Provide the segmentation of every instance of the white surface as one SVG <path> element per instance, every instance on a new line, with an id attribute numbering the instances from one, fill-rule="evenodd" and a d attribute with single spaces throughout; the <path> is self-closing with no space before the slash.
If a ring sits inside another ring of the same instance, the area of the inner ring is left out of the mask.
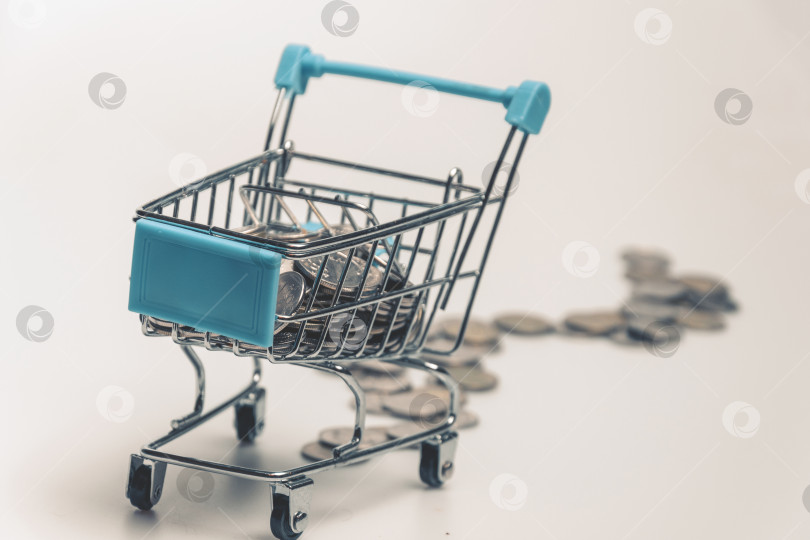
<path id="1" fill-rule="evenodd" d="M 331 58 L 383 65 L 499 86 L 539 77 L 551 85 L 554 103 L 542 135 L 531 141 L 521 166 L 521 184 L 502 225 L 475 312 L 484 317 L 500 309 L 533 309 L 554 317 L 579 308 L 616 305 L 626 291 L 616 253 L 626 243 L 654 244 L 672 252 L 678 269 L 704 270 L 727 277 L 743 307 L 722 334 L 688 333 L 674 358 L 662 359 L 602 342 L 506 337 L 503 351 L 487 363 L 502 378 L 498 392 L 472 397 L 470 405 L 483 419 L 480 427 L 462 434 L 455 476 L 443 490 L 428 491 L 418 483 L 416 452 L 399 452 L 367 464 L 318 476 L 308 538 L 639 538 L 807 538 L 810 520 L 801 498 L 810 477 L 808 324 L 810 320 L 807 239 L 810 209 L 793 188 L 798 173 L 809 167 L 810 11 L 804 2 L 664 2 L 660 6 L 673 21 L 671 37 L 659 46 L 644 43 L 634 31 L 634 19 L 647 4 L 635 2 L 354 2 L 361 17 L 357 32 L 346 38 L 331 36 L 320 23 L 323 2 L 119 3 L 51 1 L 38 28 L 22 28 L 2 9 L 0 61 L 0 174 L 4 239 L 1 402 L 4 433 L 0 531 L 4 537 L 114 538 L 268 538 L 268 488 L 218 476 L 211 499 L 195 504 L 177 494 L 177 470 L 169 468 L 164 497 L 153 513 L 134 513 L 123 495 L 128 454 L 166 429 L 169 418 L 186 411 L 192 396 L 191 370 L 170 342 L 141 338 L 136 315 L 126 311 L 134 207 L 174 188 L 167 167 L 181 151 L 197 154 L 211 172 L 259 150 L 271 105 L 271 79 L 284 43 L 304 42 Z M 377 105 L 401 112 L 399 91 L 377 84 L 359 101 L 339 81 L 315 81 L 296 113 L 295 133 L 299 148 L 440 175 L 456 164 L 475 180 L 503 137 L 502 110 L 443 97 L 435 116 L 398 118 L 370 110 Z M 203 429 L 181 447 L 209 457 L 229 456 L 240 464 L 289 465 L 320 427 L 350 421 L 344 388 L 324 376 L 297 367 L 267 368 L 269 427 L 254 448 L 234 448 L 230 414 Z M 247 379 L 247 361 L 218 353 L 208 362 L 212 402 Z M 54 334 L 42 344 L 22 340 L 15 327 L 17 312 L 31 303 L 45 307 L 55 318 Z M 560 259 L 564 247 L 576 239 L 591 243 L 602 256 L 597 275 L 584 280 L 567 273 Z M 116 110 L 101 110 L 88 98 L 88 81 L 104 70 L 127 82 L 126 101 Z M 753 116 L 741 126 L 726 125 L 714 112 L 715 96 L 729 86 L 743 90 L 753 101 Z M 736 400 L 752 404 L 762 417 L 753 438 L 734 438 L 722 425 L 724 409 Z M 100 390 L 117 384 L 133 396 L 134 410 L 125 423 L 105 421 L 96 404 Z M 524 505 L 512 511 L 499 507 L 519 493 L 508 487 L 491 497 L 492 480 L 510 473 L 526 486 Z"/>

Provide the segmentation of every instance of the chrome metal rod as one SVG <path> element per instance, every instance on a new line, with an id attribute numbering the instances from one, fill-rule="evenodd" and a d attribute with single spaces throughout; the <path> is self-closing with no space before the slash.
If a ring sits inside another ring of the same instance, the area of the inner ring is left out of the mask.
<path id="1" fill-rule="evenodd" d="M 450 397 L 447 416 L 442 422 L 419 433 L 392 440 L 366 448 L 340 452 L 327 459 L 282 471 L 268 471 L 198 459 L 158 450 L 162 446 L 192 429 L 234 403 L 236 400 L 229 400 L 209 413 L 201 417 L 188 427 L 174 431 L 165 437 L 145 446 L 140 450 L 143 457 L 166 463 L 246 479 L 256 480 L 272 483 L 282 482 L 304 474 L 309 475 L 365 460 L 375 455 L 391 451 L 430 439 L 447 431 L 455 424 L 458 410 L 458 397 L 454 381 L 446 371 L 434 364 L 428 363 L 415 358 L 401 358 L 391 362 L 407 367 L 423 370 L 434 376 L 448 389 Z M 365 421 L 359 423 L 356 415 L 356 426 Z M 326 369 L 331 372 L 336 372 L 330 368 Z M 361 390 L 358 395 L 363 395 Z"/>
<path id="2" fill-rule="evenodd" d="M 313 363 L 301 365 L 337 375 L 349 388 L 352 392 L 355 402 L 355 417 L 353 435 L 351 441 L 333 449 L 333 457 L 338 458 L 344 456 L 357 447 L 361 442 L 365 428 L 366 406 L 365 393 L 357 380 L 348 369 L 330 362 L 326 362 L 319 364 Z"/>
<path id="3" fill-rule="evenodd" d="M 147 456 L 146 450 L 152 451 L 165 445 L 186 433 L 194 429 L 223 411 L 234 405 L 237 401 L 253 391 L 261 380 L 261 366 L 259 358 L 254 357 L 254 368 L 251 379 L 251 383 L 238 393 L 206 413 L 201 414 L 190 420 L 173 430 L 163 437 L 153 442 L 146 445 L 142 448 L 142 455 Z"/>
<path id="4" fill-rule="evenodd" d="M 485 210 L 495 184 L 497 175 L 504 160 L 516 131 L 516 127 L 512 126 L 509 132 L 500 154 L 497 160 L 485 192 L 482 205 L 478 210 L 472 224 L 465 243 L 458 260 L 456 266 L 455 275 L 459 274 L 470 246 L 475 235 L 478 225 Z M 442 309 L 446 308 L 448 301 L 453 289 L 453 282 L 451 281 L 441 305 Z M 463 337 L 464 329 L 463 326 L 459 334 L 459 339 Z M 512 172 L 516 171 L 516 167 L 512 167 Z M 524 135 L 524 144 L 526 139 L 526 135 Z"/>
<path id="5" fill-rule="evenodd" d="M 202 412 L 204 406 L 205 390 L 205 373 L 203 365 L 195 351 L 188 345 L 181 345 L 182 350 L 194 368 L 195 374 L 195 397 L 194 406 L 192 412 L 180 418 L 172 420 L 170 424 L 173 429 L 177 429 L 189 421 L 199 416 Z"/>

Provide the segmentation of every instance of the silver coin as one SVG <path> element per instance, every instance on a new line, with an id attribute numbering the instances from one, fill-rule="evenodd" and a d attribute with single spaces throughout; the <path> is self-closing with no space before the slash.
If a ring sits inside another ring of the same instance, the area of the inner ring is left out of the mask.
<path id="1" fill-rule="evenodd" d="M 623 252 L 622 257 L 626 263 L 626 270 L 625 277 L 635 281 L 640 281 L 665 277 L 668 273 L 670 261 L 667 255 L 659 251 L 643 248 L 630 248 Z"/>
<path id="2" fill-rule="evenodd" d="M 622 259 L 624 260 L 629 264 L 642 264 L 662 266 L 668 266 L 670 263 L 670 257 L 665 253 L 656 249 L 637 247 L 629 247 L 622 251 Z"/>
<path id="3" fill-rule="evenodd" d="M 678 323 L 688 328 L 700 330 L 722 330 L 725 326 L 725 318 L 722 313 L 711 311 L 707 311 L 696 309 L 688 309 L 683 311 L 677 320 Z"/>
<path id="4" fill-rule="evenodd" d="M 366 413 L 371 414 L 387 415 L 388 411 L 383 408 L 383 398 L 384 394 L 382 394 L 371 392 L 365 392 Z M 351 409 L 355 409 L 356 405 L 354 397 L 352 398 L 348 402 Z"/>
<path id="5" fill-rule="evenodd" d="M 383 394 L 390 394 L 399 392 L 408 391 L 412 388 L 410 381 L 406 376 L 402 375 L 378 374 L 365 374 L 357 373 L 355 376 L 361 388 L 366 392 L 371 392 Z"/>
<path id="6" fill-rule="evenodd" d="M 565 318 L 564 323 L 569 329 L 595 336 L 608 334 L 625 324 L 625 319 L 622 314 L 614 311 L 596 311 L 592 312 L 584 312 L 572 314 Z"/>
<path id="7" fill-rule="evenodd" d="M 305 458 L 312 461 L 318 461 L 331 459 L 333 455 L 332 449 L 324 446 L 316 441 L 304 445 L 301 450 L 301 455 Z"/>
<path id="8" fill-rule="evenodd" d="M 469 318 L 467 324 L 464 339 L 464 343 L 474 346 L 493 346 L 498 343 L 500 335 L 498 329 L 493 325 L 487 322 L 472 318 Z M 450 339 L 454 339 L 458 336 L 464 318 L 458 317 L 444 319 L 438 322 L 437 327 L 440 334 Z"/>
<path id="9" fill-rule="evenodd" d="M 622 345 L 629 346 L 634 346 L 641 345 L 643 342 L 629 335 L 627 327 L 622 327 L 615 330 L 608 335 L 609 339 L 615 343 Z"/>
<path id="10" fill-rule="evenodd" d="M 431 424 L 427 420 L 420 423 L 409 421 L 399 423 L 387 428 L 386 432 L 389 439 L 399 439 L 419 434 L 443 422 L 444 418 L 440 417 Z M 466 409 L 461 409 L 457 415 L 456 421 L 453 425 L 453 429 L 465 429 L 475 427 L 479 422 L 479 417 L 474 413 Z M 417 447 L 418 444 L 410 447 Z"/>
<path id="11" fill-rule="evenodd" d="M 442 351 L 450 351 L 455 344 L 455 340 L 442 337 L 428 340 L 419 354 L 422 359 L 446 367 L 472 366 L 479 363 L 483 357 L 492 350 L 487 347 L 477 347 L 464 344 L 460 345 L 458 349 L 451 354 L 442 354 Z"/>
<path id="12" fill-rule="evenodd" d="M 703 310 L 724 311 L 736 311 L 737 307 L 736 303 L 730 298 L 728 287 L 718 278 L 702 275 L 689 275 L 678 278 L 688 289 L 686 297 L 687 301 L 694 307 L 698 307 Z"/>
<path id="13" fill-rule="evenodd" d="M 472 368 L 463 367 L 455 368 L 445 368 L 448 372 L 457 382 L 461 388 L 468 391 L 479 392 L 488 391 L 493 389 L 498 385 L 498 380 L 497 376 L 489 372 L 484 371 L 480 365 Z"/>
<path id="14" fill-rule="evenodd" d="M 426 386 L 406 392 L 382 396 L 382 405 L 384 410 L 396 416 L 416 420 L 423 420 L 446 414 L 449 404 L 449 392 L 445 387 L 431 386 Z M 459 403 L 463 404 L 465 396 L 462 392 Z"/>
<path id="15" fill-rule="evenodd" d="M 650 318 L 642 317 L 633 318 L 628 321 L 627 330 L 628 335 L 636 339 L 652 343 L 670 343 L 680 338 L 680 334 L 676 326 L 672 323 Z"/>
<path id="16" fill-rule="evenodd" d="M 633 289 L 633 297 L 638 299 L 655 301 L 660 302 L 675 302 L 685 297 L 688 291 L 687 286 L 678 280 L 666 279 L 653 279 L 639 282 Z"/>
<path id="17" fill-rule="evenodd" d="M 553 324 L 544 318 L 528 313 L 505 313 L 496 316 L 494 320 L 495 324 L 501 332 L 522 335 L 541 335 L 553 332 L 555 328 Z"/>
<path id="18" fill-rule="evenodd" d="M 287 242 L 300 241 L 310 242 L 323 236 L 325 232 L 321 229 L 314 230 L 300 229 L 285 230 L 278 228 L 271 228 L 265 225 L 265 229 L 261 234 L 264 238 Z"/>
<path id="19" fill-rule="evenodd" d="M 365 267 L 365 262 L 357 256 L 351 258 L 349 263 L 348 252 L 343 251 L 329 254 L 321 276 L 320 286 L 331 291 L 336 290 L 342 274 L 348 263 L 348 266 L 341 291 L 344 295 L 355 294 L 362 281 Z M 325 256 L 317 256 L 295 262 L 295 267 L 300 271 L 310 280 L 314 282 L 317 276 Z M 382 274 L 378 268 L 371 266 L 368 270 L 368 276 L 363 287 L 364 292 L 375 291 L 381 283 Z"/>
<path id="20" fill-rule="evenodd" d="M 326 428 L 319 433 L 318 438 L 319 442 L 324 446 L 332 448 L 346 444 L 350 442 L 354 433 L 354 427 L 345 426 Z M 387 440 L 387 430 L 383 427 L 366 427 L 363 432 L 360 446 L 365 446 L 367 447 L 379 445 Z"/>
<path id="21" fill-rule="evenodd" d="M 403 374 L 407 369 L 403 366 L 392 363 L 379 360 L 366 360 L 362 362 L 356 363 L 351 367 L 358 370 L 380 375 L 394 375 L 394 376 Z"/>
<path id="22" fill-rule="evenodd" d="M 675 320 L 680 313 L 680 308 L 677 306 L 645 300 L 636 299 L 632 299 L 623 305 L 622 310 L 626 317 L 631 318 L 644 318 L 658 320 L 664 322 L 671 322 Z"/>
<path id="23" fill-rule="evenodd" d="M 478 351 L 468 351 L 461 348 L 451 355 L 443 355 L 437 354 L 423 350 L 419 353 L 422 360 L 433 363 L 442 367 L 455 367 L 472 366 L 478 364 L 482 358 Z"/>
<path id="24" fill-rule="evenodd" d="M 324 446 L 316 441 L 304 445 L 301 450 L 301 455 L 306 459 L 313 461 L 319 461 L 331 459 L 333 458 L 333 449 Z M 350 464 L 353 465 L 368 461 L 367 458 Z M 362 443 L 358 447 L 358 449 L 364 449 Z"/>
<path id="25" fill-rule="evenodd" d="M 276 314 L 282 316 L 290 316 L 296 312 L 303 302 L 306 285 L 304 278 L 300 273 L 294 271 L 290 271 L 279 274 L 278 289 L 276 303 Z M 287 323 L 277 322 L 274 331 L 276 334 L 289 324 Z"/>
<path id="26" fill-rule="evenodd" d="M 689 292 L 695 297 L 700 298 L 711 296 L 720 298 L 728 296 L 728 289 L 723 283 L 721 279 L 704 275 L 685 275 L 678 278 L 681 283 L 688 288 Z"/>

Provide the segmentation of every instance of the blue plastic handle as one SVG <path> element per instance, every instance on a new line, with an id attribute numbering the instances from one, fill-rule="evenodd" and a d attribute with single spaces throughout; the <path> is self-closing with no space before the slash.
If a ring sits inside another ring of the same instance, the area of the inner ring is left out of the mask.
<path id="1" fill-rule="evenodd" d="M 290 44 L 286 47 L 281 58 L 274 82 L 279 89 L 283 88 L 290 94 L 304 94 L 310 77 L 319 77 L 327 73 L 368 79 L 404 85 L 416 82 L 426 83 L 439 91 L 503 104 L 507 108 L 506 121 L 526 133 L 537 134 L 540 130 L 550 107 L 550 90 L 544 82 L 525 81 L 517 87 L 511 86 L 504 90 L 445 79 L 376 67 L 327 60 L 321 55 L 313 54 L 307 46 Z"/>

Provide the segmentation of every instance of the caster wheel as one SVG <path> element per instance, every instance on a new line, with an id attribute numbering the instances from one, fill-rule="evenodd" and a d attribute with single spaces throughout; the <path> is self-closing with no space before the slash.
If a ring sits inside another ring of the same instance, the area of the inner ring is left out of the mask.
<path id="1" fill-rule="evenodd" d="M 419 471 L 420 479 L 427 485 L 431 487 L 439 487 L 443 485 L 445 481 L 451 477 L 454 471 L 454 465 L 453 461 L 457 442 L 457 433 L 451 431 L 443 434 L 435 439 L 430 439 L 421 443 L 421 453 Z"/>
<path id="2" fill-rule="evenodd" d="M 299 538 L 304 532 L 295 532 L 290 524 L 291 520 L 289 498 L 284 495 L 274 495 L 273 500 L 270 524 L 272 534 L 277 538 L 281 540 L 293 540 Z"/>
<path id="3" fill-rule="evenodd" d="M 298 539 L 303 533 L 309 519 L 308 513 L 312 495 L 313 481 L 309 478 L 302 476 L 271 487 L 272 508 L 270 521 L 271 531 L 274 536 L 281 540 L 291 540 Z"/>
<path id="4" fill-rule="evenodd" d="M 165 476 L 166 464 L 145 459 L 138 455 L 131 455 L 129 476 L 126 494 L 132 505 L 143 511 L 150 510 L 159 500 L 162 494 L 163 483 Z"/>
<path id="5" fill-rule="evenodd" d="M 238 440 L 245 442 L 253 442 L 261 432 L 264 426 L 265 392 L 264 388 L 258 388 L 237 402 L 235 406 L 235 424 Z"/>

